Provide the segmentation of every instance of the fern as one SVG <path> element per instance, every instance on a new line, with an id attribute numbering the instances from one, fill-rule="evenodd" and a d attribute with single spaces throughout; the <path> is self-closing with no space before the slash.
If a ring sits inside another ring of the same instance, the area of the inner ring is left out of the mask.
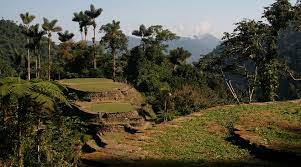
<path id="1" fill-rule="evenodd" d="M 59 87 L 55 85 L 50 82 L 42 81 L 44 82 L 40 82 L 32 84 L 33 85 L 32 90 L 41 94 L 48 96 L 52 98 L 58 102 L 68 106 L 70 106 L 69 102 L 63 94 L 63 93 L 59 88 Z"/>
<path id="2" fill-rule="evenodd" d="M 18 78 L 4 78 L 0 79 L 0 100 L 4 98 L 10 97 L 13 99 L 19 99 L 25 97 L 30 97 L 31 99 L 32 100 L 37 102 L 42 105 L 45 110 L 54 110 L 54 106 L 57 104 L 62 104 L 71 107 L 67 99 L 63 94 L 60 88 L 51 82 L 41 81 L 36 80 L 31 82 L 22 80 Z"/>

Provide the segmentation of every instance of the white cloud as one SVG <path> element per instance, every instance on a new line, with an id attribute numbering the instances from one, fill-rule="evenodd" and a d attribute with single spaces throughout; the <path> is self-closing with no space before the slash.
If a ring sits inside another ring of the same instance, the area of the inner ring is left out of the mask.
<path id="1" fill-rule="evenodd" d="M 213 32 L 213 27 L 211 23 L 207 21 L 203 21 L 197 24 L 180 24 L 172 27 L 171 30 L 173 30 L 177 35 L 182 36 L 192 37 L 193 36 L 199 36 L 204 34 Z"/>

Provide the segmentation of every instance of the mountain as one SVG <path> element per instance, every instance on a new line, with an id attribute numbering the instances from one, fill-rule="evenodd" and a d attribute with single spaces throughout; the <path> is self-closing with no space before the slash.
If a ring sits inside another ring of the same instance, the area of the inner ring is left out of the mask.
<path id="1" fill-rule="evenodd" d="M 202 55 L 210 53 L 214 48 L 220 44 L 220 40 L 214 36 L 210 34 L 205 34 L 201 36 L 187 37 L 181 37 L 177 40 L 176 40 L 169 42 L 168 41 L 169 49 L 173 49 L 178 47 L 182 47 L 192 53 L 192 57 L 190 58 L 189 62 L 198 61 L 198 60 L 200 57 L 200 55 Z M 128 36 L 128 47 L 131 48 L 132 48 L 140 44 L 140 39 L 130 36 Z"/>

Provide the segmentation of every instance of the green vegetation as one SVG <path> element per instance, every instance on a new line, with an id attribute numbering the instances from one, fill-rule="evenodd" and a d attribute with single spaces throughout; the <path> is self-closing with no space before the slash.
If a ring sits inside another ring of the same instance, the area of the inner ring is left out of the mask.
<path id="1" fill-rule="evenodd" d="M 47 166 L 57 164 L 67 164 L 72 165 L 77 164 L 77 161 L 79 153 L 75 146 L 79 144 L 79 134 L 80 130 L 75 125 L 76 119 L 64 115 L 64 111 L 67 111 L 71 107 L 68 101 L 57 86 L 49 82 L 43 81 L 25 81 L 18 78 L 4 78 L 0 80 L 0 107 L 1 105 L 0 120 L 1 125 L 0 130 L 1 135 L 0 138 L 1 147 L 0 158 L 0 164 L 15 164 L 22 167 L 24 163 L 30 166 Z M 56 138 L 59 134 L 60 138 Z"/>
<path id="2" fill-rule="evenodd" d="M 229 161 L 248 162 L 257 161 L 248 149 L 242 149 L 241 146 L 236 146 L 227 140 L 231 135 L 234 128 L 241 128 L 240 131 L 247 132 L 250 134 L 239 134 L 243 137 L 247 137 L 250 142 L 258 145 L 265 145 L 266 147 L 276 149 L 282 151 L 294 151 L 301 153 L 300 147 L 301 145 L 300 141 L 301 136 L 299 132 L 300 128 L 301 113 L 300 112 L 301 108 L 298 103 L 285 102 L 281 103 L 256 105 L 248 105 L 219 107 L 203 111 L 202 113 L 190 116 L 190 117 L 173 121 L 168 125 L 159 126 L 151 130 L 153 133 L 150 139 L 145 142 L 149 143 L 141 146 L 148 151 L 150 156 L 146 158 L 154 159 L 159 158 L 165 160 L 189 160 L 196 163 L 205 162 L 210 162 Z M 293 128 L 298 126 L 298 130 Z M 261 164 L 264 162 L 257 162 Z M 262 125 L 269 124 L 266 126 Z"/>
<path id="3" fill-rule="evenodd" d="M 130 104 L 126 103 L 103 103 L 99 104 L 94 104 L 88 107 L 87 108 L 88 111 L 95 112 L 95 113 L 99 112 L 112 113 L 127 112 L 134 111 L 134 107 Z"/>
<path id="4" fill-rule="evenodd" d="M 114 82 L 113 81 L 109 79 L 97 78 L 80 78 L 76 79 L 69 79 L 58 81 L 64 85 L 68 86 L 68 87 L 82 91 L 93 92 L 97 92 L 108 91 L 122 88 L 123 84 L 122 83 Z"/>

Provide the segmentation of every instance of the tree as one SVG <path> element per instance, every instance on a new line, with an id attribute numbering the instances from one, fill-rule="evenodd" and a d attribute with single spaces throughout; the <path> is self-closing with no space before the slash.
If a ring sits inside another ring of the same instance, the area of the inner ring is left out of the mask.
<path id="1" fill-rule="evenodd" d="M 136 36 L 141 38 L 141 42 L 143 50 L 145 50 L 145 42 L 146 38 L 150 37 L 152 34 L 153 33 L 151 28 L 146 28 L 145 25 L 142 24 L 142 26 L 141 24 L 138 30 L 134 30 L 132 33 L 132 35 Z"/>
<path id="2" fill-rule="evenodd" d="M 296 29 L 296 30 L 300 31 L 301 29 L 301 4 L 300 0 L 298 0 L 296 4 L 293 8 L 293 23 Z"/>
<path id="3" fill-rule="evenodd" d="M 120 29 L 120 22 L 118 21 L 113 20 L 112 22 L 102 26 L 100 29 L 101 32 L 104 32 L 104 35 L 101 41 L 101 43 L 105 45 L 111 52 L 112 57 L 113 61 L 113 73 L 112 77 L 114 82 L 116 81 L 116 57 L 118 53 L 120 53 L 119 54 L 127 49 L 127 39 L 125 34 Z"/>
<path id="4" fill-rule="evenodd" d="M 182 48 L 177 48 L 173 50 L 170 51 L 169 59 L 170 61 L 173 65 L 173 70 L 175 71 L 178 65 L 182 65 L 186 63 L 186 61 L 190 56 L 191 58 L 191 53 L 188 51 L 181 47 Z"/>
<path id="5" fill-rule="evenodd" d="M 13 78 L 2 78 L 0 81 L 0 106 L 4 113 L 2 118 L 4 129 L 1 129 L 2 133 L 1 134 L 6 132 L 12 145 L 6 146 L 10 149 L 14 149 L 14 144 L 16 144 L 17 152 L 16 154 L 18 166 L 23 166 L 24 158 L 24 149 L 26 144 L 24 140 L 28 134 L 26 133 L 36 133 L 35 138 L 39 138 L 39 134 L 43 131 L 42 126 L 43 115 L 53 111 L 54 111 L 59 104 L 70 105 L 60 89 L 55 85 L 49 82 L 31 82 Z M 38 139 L 36 143 L 37 165 L 40 166 L 40 162 L 41 154 L 40 149 L 42 144 Z M 17 134 L 15 139 L 14 136 L 16 134 L 10 134 L 13 133 L 6 130 L 8 129 L 14 128 L 14 120 L 17 122 L 16 125 Z M 43 121 L 44 125 L 46 124 L 46 120 Z M 12 153 L 10 152 L 6 152 L 6 153 Z M 13 150 L 12 154 L 14 154 Z M 5 141 L 9 142 L 8 140 Z M 15 142 L 13 141 L 18 140 Z"/>
<path id="6" fill-rule="evenodd" d="M 83 33 L 83 31 L 85 36 L 84 39 L 86 42 L 87 38 L 88 30 L 88 26 L 89 26 L 93 24 L 90 18 L 82 11 L 78 12 L 80 13 L 74 13 L 74 17 L 73 17 L 72 21 L 77 22 L 78 22 L 80 31 L 81 33 L 81 37 Z M 83 41 L 83 36 L 82 39 Z"/>
<path id="7" fill-rule="evenodd" d="M 169 88 L 164 87 L 162 88 L 161 89 L 161 94 L 163 101 L 163 111 L 162 115 L 165 115 L 163 116 L 164 118 L 163 117 L 164 122 L 165 122 L 171 119 L 167 118 L 169 117 L 169 109 L 171 105 L 170 106 L 171 101 L 172 97 L 171 99 L 172 94 L 170 90 L 169 89 Z"/>
<path id="8" fill-rule="evenodd" d="M 88 17 L 89 16 L 92 21 L 93 31 L 93 35 L 94 35 L 92 39 L 93 43 L 93 50 L 94 48 L 93 55 L 93 63 L 94 69 L 97 69 L 96 54 L 96 26 L 97 28 L 96 18 L 100 16 L 103 10 L 101 8 L 97 9 L 95 8 L 93 4 L 90 5 L 90 10 L 86 10 L 85 13 Z"/>
<path id="9" fill-rule="evenodd" d="M 69 33 L 69 31 L 67 30 L 63 33 L 59 32 L 57 33 L 59 37 L 58 39 L 62 42 L 62 43 L 70 41 L 74 36 L 74 34 L 73 33 Z"/>
<path id="10" fill-rule="evenodd" d="M 268 85 L 274 84 L 275 80 L 266 80 L 266 78 L 270 76 L 265 74 L 265 66 L 267 61 L 270 61 L 267 55 L 269 47 L 266 42 L 269 40 L 269 35 L 270 27 L 262 22 L 258 22 L 254 20 L 245 20 L 236 24 L 237 27 L 235 28 L 233 34 L 225 33 L 222 45 L 224 49 L 223 53 L 224 65 L 221 69 L 223 76 L 229 89 L 235 98 L 239 101 L 236 92 L 231 84 L 231 80 L 227 79 L 225 73 L 229 71 L 232 75 L 236 75 L 243 76 L 247 81 L 249 102 L 251 102 L 254 93 L 257 86 L 257 79 L 258 70 L 262 71 L 259 75 L 260 84 L 261 88 L 265 95 L 264 99 L 269 99 L 269 98 L 266 92 L 275 92 L 275 89 L 271 90 Z"/>
<path id="11" fill-rule="evenodd" d="M 264 17 L 269 23 L 272 27 L 271 27 L 273 30 L 272 35 L 277 36 L 280 30 L 283 30 L 288 27 L 289 24 L 292 20 L 294 16 L 293 9 L 293 8 L 289 0 L 275 0 L 276 2 L 265 8 L 263 15 L 263 19 Z"/>
<path id="12" fill-rule="evenodd" d="M 29 31 L 24 31 L 24 32 L 28 37 L 32 38 L 32 42 L 27 45 L 27 47 L 31 48 L 33 50 L 34 54 L 36 57 L 36 78 L 38 79 L 40 78 L 41 62 L 41 55 L 38 53 L 41 46 L 41 42 L 42 38 L 46 33 L 45 31 L 41 30 L 39 30 L 39 24 L 37 24 L 32 26 L 27 30 Z"/>
<path id="13" fill-rule="evenodd" d="M 67 58 L 69 61 L 72 56 L 71 51 L 71 50 L 74 43 L 73 43 L 72 39 L 74 36 L 74 34 L 73 33 L 69 33 L 69 31 L 65 31 L 64 33 L 59 32 L 58 34 L 59 38 L 58 38 L 61 42 L 59 49 L 59 52 L 62 57 L 63 55 L 63 58 Z"/>
<path id="14" fill-rule="evenodd" d="M 34 15 L 30 15 L 27 11 L 25 14 L 20 14 L 21 19 L 27 31 L 28 31 L 30 23 L 35 19 L 35 16 Z M 28 72 L 27 77 L 27 79 L 30 80 L 31 78 L 31 68 L 30 63 L 31 63 L 30 59 L 30 55 L 29 48 L 27 50 L 27 74 Z M 29 39 L 27 39 L 27 44 L 29 44 Z"/>
<path id="15" fill-rule="evenodd" d="M 51 41 L 52 34 L 53 32 L 57 32 L 62 31 L 62 28 L 58 26 L 56 26 L 56 24 L 58 21 L 59 20 L 54 20 L 50 21 L 46 18 L 43 18 L 44 22 L 42 26 L 42 27 L 44 30 L 48 35 L 48 79 L 50 82 L 51 78 L 51 66 L 52 62 L 51 57 L 51 47 L 52 39 Z"/>
<path id="16" fill-rule="evenodd" d="M 268 7 L 266 7 L 263 16 L 269 23 L 266 24 L 261 21 L 257 22 L 253 20 L 247 21 L 243 21 L 237 24 L 237 27 L 232 34 L 226 33 L 224 38 L 225 54 L 229 56 L 230 54 L 230 58 L 238 61 L 238 64 L 231 64 L 237 67 L 243 67 L 239 69 L 247 69 L 246 65 L 251 63 L 247 61 L 249 60 L 254 62 L 256 67 L 253 73 L 258 74 L 259 78 L 258 78 L 263 95 L 261 100 L 268 101 L 272 101 L 276 100 L 279 85 L 278 74 L 278 43 L 279 33 L 287 28 L 293 18 L 292 6 L 288 0 L 275 0 L 277 1 Z M 258 77 L 251 77 L 256 80 Z M 249 91 L 251 93 L 255 91 Z M 245 75 L 248 76 L 248 73 Z"/>
<path id="17" fill-rule="evenodd" d="M 168 46 L 166 43 L 166 42 L 174 40 L 179 38 L 176 34 L 167 29 L 163 29 L 165 28 L 161 25 L 156 25 L 149 27 L 149 30 L 152 34 L 147 38 L 145 40 L 146 45 L 148 45 L 151 47 L 157 47 L 162 50 L 165 52 Z"/>
<path id="18" fill-rule="evenodd" d="M 276 99 L 278 87 L 279 85 L 277 71 L 278 44 L 279 32 L 287 28 L 290 23 L 293 19 L 292 6 L 288 0 L 276 0 L 276 2 L 269 6 L 265 8 L 263 18 L 266 18 L 270 26 L 266 42 L 267 48 L 267 52 L 263 67 L 257 72 L 265 74 L 265 78 L 263 78 L 261 83 L 264 88 L 264 94 L 265 100 L 269 101 L 273 101 Z M 264 83 L 265 81 L 269 81 L 269 83 Z"/>
<path id="19" fill-rule="evenodd" d="M 12 56 L 11 55 L 10 60 L 15 67 L 16 71 L 18 75 L 19 80 L 22 72 L 22 65 L 24 61 L 24 55 L 21 53 L 16 49 L 14 49 L 14 56 Z"/>

